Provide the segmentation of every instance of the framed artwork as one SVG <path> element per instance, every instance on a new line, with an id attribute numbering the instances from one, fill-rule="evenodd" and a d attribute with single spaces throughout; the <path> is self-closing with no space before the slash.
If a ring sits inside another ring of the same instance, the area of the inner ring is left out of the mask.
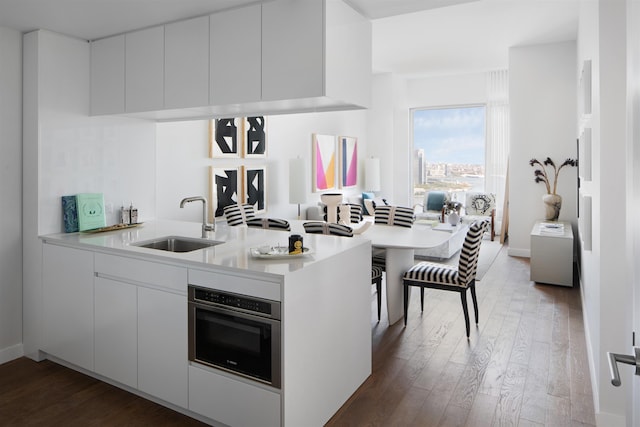
<path id="1" fill-rule="evenodd" d="M 338 148 L 339 156 L 339 184 L 340 188 L 352 187 L 357 185 L 358 168 L 357 145 L 357 138 L 342 136 L 338 138 L 339 144 Z"/>
<path id="2" fill-rule="evenodd" d="M 243 156 L 247 158 L 257 158 L 266 157 L 267 151 L 267 118 L 264 116 L 258 116 L 254 117 L 247 117 L 243 119 Z"/>
<path id="3" fill-rule="evenodd" d="M 212 206 L 215 206 L 214 214 L 214 218 L 224 217 L 224 207 L 229 205 L 236 204 L 241 200 L 240 193 L 240 167 L 233 166 L 231 167 L 220 167 L 212 166 L 210 169 L 210 191 L 209 200 L 213 201 Z"/>
<path id="4" fill-rule="evenodd" d="M 585 127 L 578 141 L 579 147 L 578 152 L 579 156 L 578 167 L 578 175 L 582 180 L 587 181 L 591 181 L 592 161 L 591 159 L 592 153 L 591 128 Z"/>
<path id="5" fill-rule="evenodd" d="M 336 144 L 334 136 L 317 134 L 312 134 L 312 191 L 317 192 L 336 188 Z"/>
<path id="6" fill-rule="evenodd" d="M 261 214 L 266 212 L 267 208 L 266 175 L 266 166 L 243 166 L 243 203 L 253 205 L 256 214 Z"/>
<path id="7" fill-rule="evenodd" d="M 221 118 L 210 120 L 210 127 L 209 135 L 210 143 L 210 158 L 240 158 L 240 139 L 242 124 L 241 119 L 237 118 Z"/>

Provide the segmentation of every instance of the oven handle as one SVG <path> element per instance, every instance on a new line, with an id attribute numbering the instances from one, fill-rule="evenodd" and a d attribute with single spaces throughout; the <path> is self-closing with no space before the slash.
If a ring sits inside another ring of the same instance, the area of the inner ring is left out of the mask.
<path id="1" fill-rule="evenodd" d="M 260 314 L 241 309 L 230 309 L 225 306 L 217 304 L 204 304 L 193 301 L 188 302 L 189 307 L 198 308 L 207 311 L 231 315 L 241 318 L 268 323 L 272 325 L 280 325 L 280 319 L 275 318 L 267 315 L 260 315 Z"/>

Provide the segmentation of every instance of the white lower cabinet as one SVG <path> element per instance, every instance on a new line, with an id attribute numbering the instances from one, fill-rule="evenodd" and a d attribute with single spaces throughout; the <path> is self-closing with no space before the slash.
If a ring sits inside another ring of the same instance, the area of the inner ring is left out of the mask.
<path id="1" fill-rule="evenodd" d="M 230 426 L 257 427 L 275 427 L 281 425 L 281 394 L 253 385 L 248 384 L 195 366 L 189 366 L 189 410 Z"/>
<path id="2" fill-rule="evenodd" d="M 137 377 L 137 341 L 138 337 L 137 324 L 137 287 L 133 285 L 99 277 L 95 277 L 95 312 L 94 316 L 95 346 L 95 372 L 133 388 L 137 388 L 138 384 Z"/>
<path id="3" fill-rule="evenodd" d="M 43 277 L 42 281 L 43 291 L 43 325 L 42 348 L 45 352 L 82 368 L 93 371 L 94 365 L 93 291 L 94 267 L 94 257 L 92 252 L 67 247 L 48 244 L 43 244 Z"/>
<path id="4" fill-rule="evenodd" d="M 187 300 L 185 296 L 147 288 L 138 287 L 138 386 L 139 390 L 179 406 L 187 408 L 188 404 L 188 348 L 187 325 Z"/>

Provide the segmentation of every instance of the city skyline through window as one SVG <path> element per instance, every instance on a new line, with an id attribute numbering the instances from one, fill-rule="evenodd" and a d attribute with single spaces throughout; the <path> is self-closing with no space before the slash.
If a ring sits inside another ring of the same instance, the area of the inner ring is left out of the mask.
<path id="1" fill-rule="evenodd" d="M 444 190 L 450 192 L 453 197 L 463 202 L 464 193 L 468 191 L 484 191 L 485 150 L 485 105 L 421 109 L 413 110 L 413 185 L 414 203 L 423 203 L 424 193 L 431 190 Z"/>

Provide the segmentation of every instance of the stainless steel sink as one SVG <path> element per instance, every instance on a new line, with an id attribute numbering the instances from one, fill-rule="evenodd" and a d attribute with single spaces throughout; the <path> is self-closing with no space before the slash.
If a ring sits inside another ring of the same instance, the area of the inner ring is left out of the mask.
<path id="1" fill-rule="evenodd" d="M 173 252 L 188 252 L 218 245 L 225 242 L 218 241 L 190 238 L 175 236 L 170 236 L 132 244 L 135 246 Z"/>

